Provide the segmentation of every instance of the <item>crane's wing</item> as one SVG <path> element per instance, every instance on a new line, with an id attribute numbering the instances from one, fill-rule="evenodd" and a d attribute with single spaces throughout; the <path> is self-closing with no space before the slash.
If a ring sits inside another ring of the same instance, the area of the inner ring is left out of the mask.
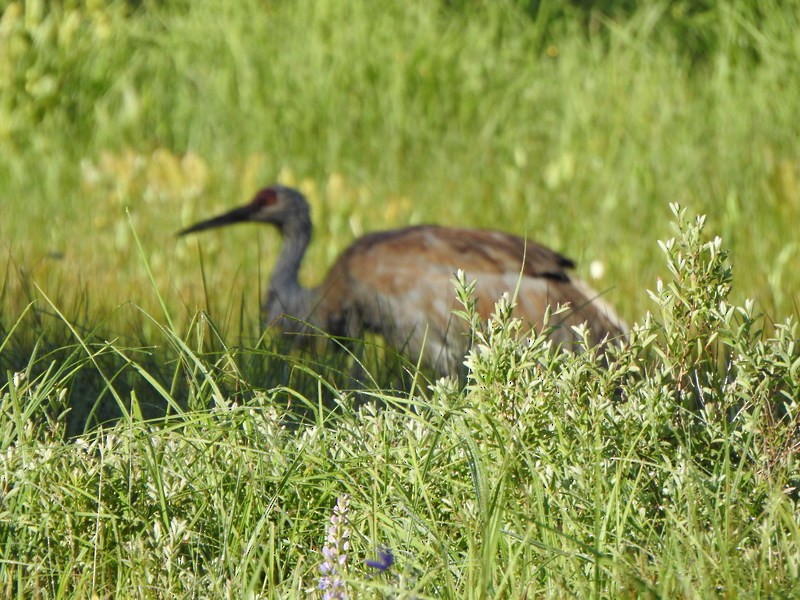
<path id="1" fill-rule="evenodd" d="M 458 269 L 464 270 L 468 280 L 476 280 L 475 295 L 479 312 L 485 319 L 493 309 L 495 302 L 505 293 L 513 294 L 517 289 L 515 315 L 533 327 L 541 326 L 546 307 L 569 303 L 573 308 L 553 337 L 558 342 L 574 341 L 575 336 L 570 327 L 587 321 L 595 341 L 623 335 L 627 328 L 613 310 L 585 283 L 569 275 L 567 270 L 575 265 L 571 260 L 532 241 L 496 231 L 420 226 L 371 234 L 359 239 L 342 254 L 320 289 L 328 323 L 337 323 L 340 334 L 356 337 L 363 327 L 383 335 L 389 343 L 405 351 L 415 359 L 422 352 L 426 362 L 442 373 L 453 372 L 462 359 L 467 346 L 466 325 L 451 313 L 457 306 L 452 279 Z"/>

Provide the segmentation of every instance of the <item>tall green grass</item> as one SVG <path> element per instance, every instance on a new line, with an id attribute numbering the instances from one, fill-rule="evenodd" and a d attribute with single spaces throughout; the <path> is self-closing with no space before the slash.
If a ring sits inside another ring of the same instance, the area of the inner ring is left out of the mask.
<path id="1" fill-rule="evenodd" d="M 520 341 L 507 300 L 500 300 L 490 321 L 476 330 L 466 388 L 447 378 L 406 393 L 340 391 L 317 374 L 316 388 L 278 387 L 263 389 L 241 367 L 259 354 L 258 349 L 203 353 L 165 327 L 174 378 L 190 388 L 188 406 L 179 406 L 175 391 L 160 386 L 148 358 L 112 341 L 98 347 L 75 334 L 80 351 L 38 376 L 35 369 L 10 374 L 0 387 L 0 533 L 0 577 L 6 597 L 322 597 L 324 547 L 338 547 L 335 578 L 350 597 L 447 598 L 528 597 L 793 597 L 799 592 L 798 503 L 798 354 L 796 320 L 775 325 L 775 335 L 764 335 L 765 320 L 746 305 L 731 304 L 728 254 L 718 240 L 704 241 L 703 224 L 676 210 L 677 235 L 662 246 L 672 274 L 653 294 L 655 311 L 634 327 L 627 345 L 610 349 L 606 357 L 556 352 L 542 335 Z M 123 414 L 115 425 L 86 433 L 65 444 L 67 389 L 76 372 L 99 371 Z M 100 359 L 108 353 L 120 356 L 174 406 L 166 418 L 147 421 L 134 390 L 126 400 Z M 363 562 L 387 548 L 394 554 L 394 563 L 381 572 Z M 188 338 L 199 342 L 206 326 L 198 321 Z M 379 401 L 352 408 L 362 393 Z M 304 409 L 305 420 L 297 422 L 296 406 Z"/>
<path id="2" fill-rule="evenodd" d="M 798 135 L 796 4 L 762 3 L 758 13 L 743 4 L 715 3 L 703 19 L 681 21 L 674 4 L 651 4 L 625 19 L 585 25 L 582 18 L 539 23 L 508 2 L 474 3 L 460 10 L 432 2 L 208 2 L 201 3 L 65 5 L 12 4 L 3 12 L 3 88 L 0 172 L 4 212 L 0 230 L 15 289 L 20 271 L 66 301 L 84 288 L 91 307 L 103 312 L 129 301 L 154 310 L 154 297 L 146 291 L 125 213 L 127 209 L 169 304 L 187 304 L 186 318 L 206 302 L 199 284 L 197 244 L 202 243 L 208 282 L 216 314 L 244 298 L 251 307 L 278 247 L 275 236 L 244 229 L 207 236 L 201 241 L 175 242 L 171 234 L 187 222 L 248 198 L 258 186 L 278 179 L 301 186 L 311 197 L 319 230 L 303 275 L 317 281 L 339 251 L 364 231 L 425 221 L 495 227 L 529 235 L 576 258 L 584 275 L 591 260 L 603 261 L 606 273 L 598 285 L 631 321 L 649 305 L 643 290 L 661 273 L 654 239 L 666 236 L 667 204 L 676 200 L 706 215 L 729 241 L 741 272 L 740 297 L 754 297 L 771 315 L 792 312 L 798 280 L 790 266 L 798 254 L 793 233 L 800 201 Z M 687 52 L 682 34 L 688 26 L 715 42 L 700 59 Z"/>

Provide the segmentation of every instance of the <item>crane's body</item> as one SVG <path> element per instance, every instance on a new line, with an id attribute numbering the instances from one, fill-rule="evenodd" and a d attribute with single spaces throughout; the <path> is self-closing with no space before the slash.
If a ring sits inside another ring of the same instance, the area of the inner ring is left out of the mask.
<path id="1" fill-rule="evenodd" d="M 541 245 L 507 233 L 477 229 L 463 229 L 424 225 L 368 234 L 356 240 L 339 256 L 320 286 L 304 289 L 297 280 L 300 264 L 311 237 L 312 227 L 308 203 L 298 191 L 277 185 L 259 192 L 250 204 L 187 228 L 180 235 L 242 221 L 260 221 L 275 224 L 284 238 L 262 308 L 266 323 L 288 333 L 302 334 L 312 330 L 355 339 L 368 330 L 379 334 L 392 346 L 432 367 L 439 374 L 455 374 L 468 348 L 467 324 L 453 315 L 453 309 L 458 308 L 453 283 L 454 273 L 461 268 L 469 281 L 474 280 L 478 312 L 485 318 L 493 310 L 495 302 L 505 293 L 516 293 L 514 314 L 533 327 L 541 326 L 546 308 L 569 303 L 571 312 L 560 316 L 560 325 L 550 334 L 554 342 L 566 343 L 578 341 L 572 326 L 587 323 L 594 341 L 623 338 L 628 328 L 611 307 L 585 283 L 569 274 L 573 261 Z"/>

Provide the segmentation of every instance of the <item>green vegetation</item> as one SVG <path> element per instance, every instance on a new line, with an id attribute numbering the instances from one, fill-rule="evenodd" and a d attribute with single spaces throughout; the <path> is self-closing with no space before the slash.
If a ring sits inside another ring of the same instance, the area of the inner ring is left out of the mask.
<path id="1" fill-rule="evenodd" d="M 371 1 L 30 2 L 5 5 L 0 22 L 0 239 L 5 263 L 0 288 L 0 592 L 6 597 L 304 597 L 318 586 L 331 515 L 345 513 L 333 534 L 347 560 L 339 574 L 351 597 L 795 597 L 800 594 L 800 530 L 798 486 L 800 351 L 795 314 L 800 206 L 800 3 L 610 2 L 607 14 L 577 2 Z M 303 272 L 313 282 L 352 239 L 365 231 L 426 221 L 499 228 L 530 236 L 577 259 L 584 277 L 592 260 L 605 266 L 596 285 L 635 327 L 629 343 L 607 359 L 558 354 L 539 336 L 521 344 L 502 300 L 494 320 L 478 325 L 466 383 L 428 380 L 408 365 L 400 386 L 395 358 L 379 350 L 363 355 L 374 381 L 354 391 L 349 357 L 288 353 L 258 325 L 258 296 L 280 242 L 265 229 L 241 227 L 186 241 L 173 238 L 180 226 L 245 200 L 258 187 L 276 179 L 302 188 L 313 203 L 318 230 Z M 383 572 L 364 564 L 382 548 L 391 548 L 395 563 Z M 100 430 L 82 425 L 121 416 Z"/>

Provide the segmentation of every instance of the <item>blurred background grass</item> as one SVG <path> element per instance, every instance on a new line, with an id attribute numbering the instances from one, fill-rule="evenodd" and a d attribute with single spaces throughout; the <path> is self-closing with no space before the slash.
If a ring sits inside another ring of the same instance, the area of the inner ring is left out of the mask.
<path id="1" fill-rule="evenodd" d="M 30 299 L 40 298 L 35 283 L 74 319 L 124 335 L 128 327 L 145 334 L 148 326 L 127 303 L 158 313 L 158 304 L 132 234 L 135 229 L 165 304 L 180 324 L 206 305 L 223 329 L 238 328 L 241 318 L 256 336 L 259 297 L 280 240 L 267 228 L 241 227 L 180 241 L 173 236 L 180 227 L 248 199 L 257 188 L 276 180 L 302 188 L 312 201 L 317 228 L 302 274 L 306 283 L 318 282 L 338 253 L 363 232 L 424 222 L 498 228 L 531 237 L 576 259 L 585 278 L 591 261 L 601 261 L 605 272 L 594 283 L 630 322 L 651 308 L 645 292 L 665 270 L 656 241 L 670 236 L 668 203 L 677 201 L 709 217 L 708 231 L 723 236 L 735 267 L 735 298 L 755 297 L 764 312 L 779 318 L 794 311 L 799 286 L 797 229 L 800 210 L 800 5 L 797 1 L 605 3 L 489 2 L 266 0 L 179 2 L 63 2 L 8 3 L 0 20 L 0 249 L 4 265 L 0 322 L 7 331 Z"/>

